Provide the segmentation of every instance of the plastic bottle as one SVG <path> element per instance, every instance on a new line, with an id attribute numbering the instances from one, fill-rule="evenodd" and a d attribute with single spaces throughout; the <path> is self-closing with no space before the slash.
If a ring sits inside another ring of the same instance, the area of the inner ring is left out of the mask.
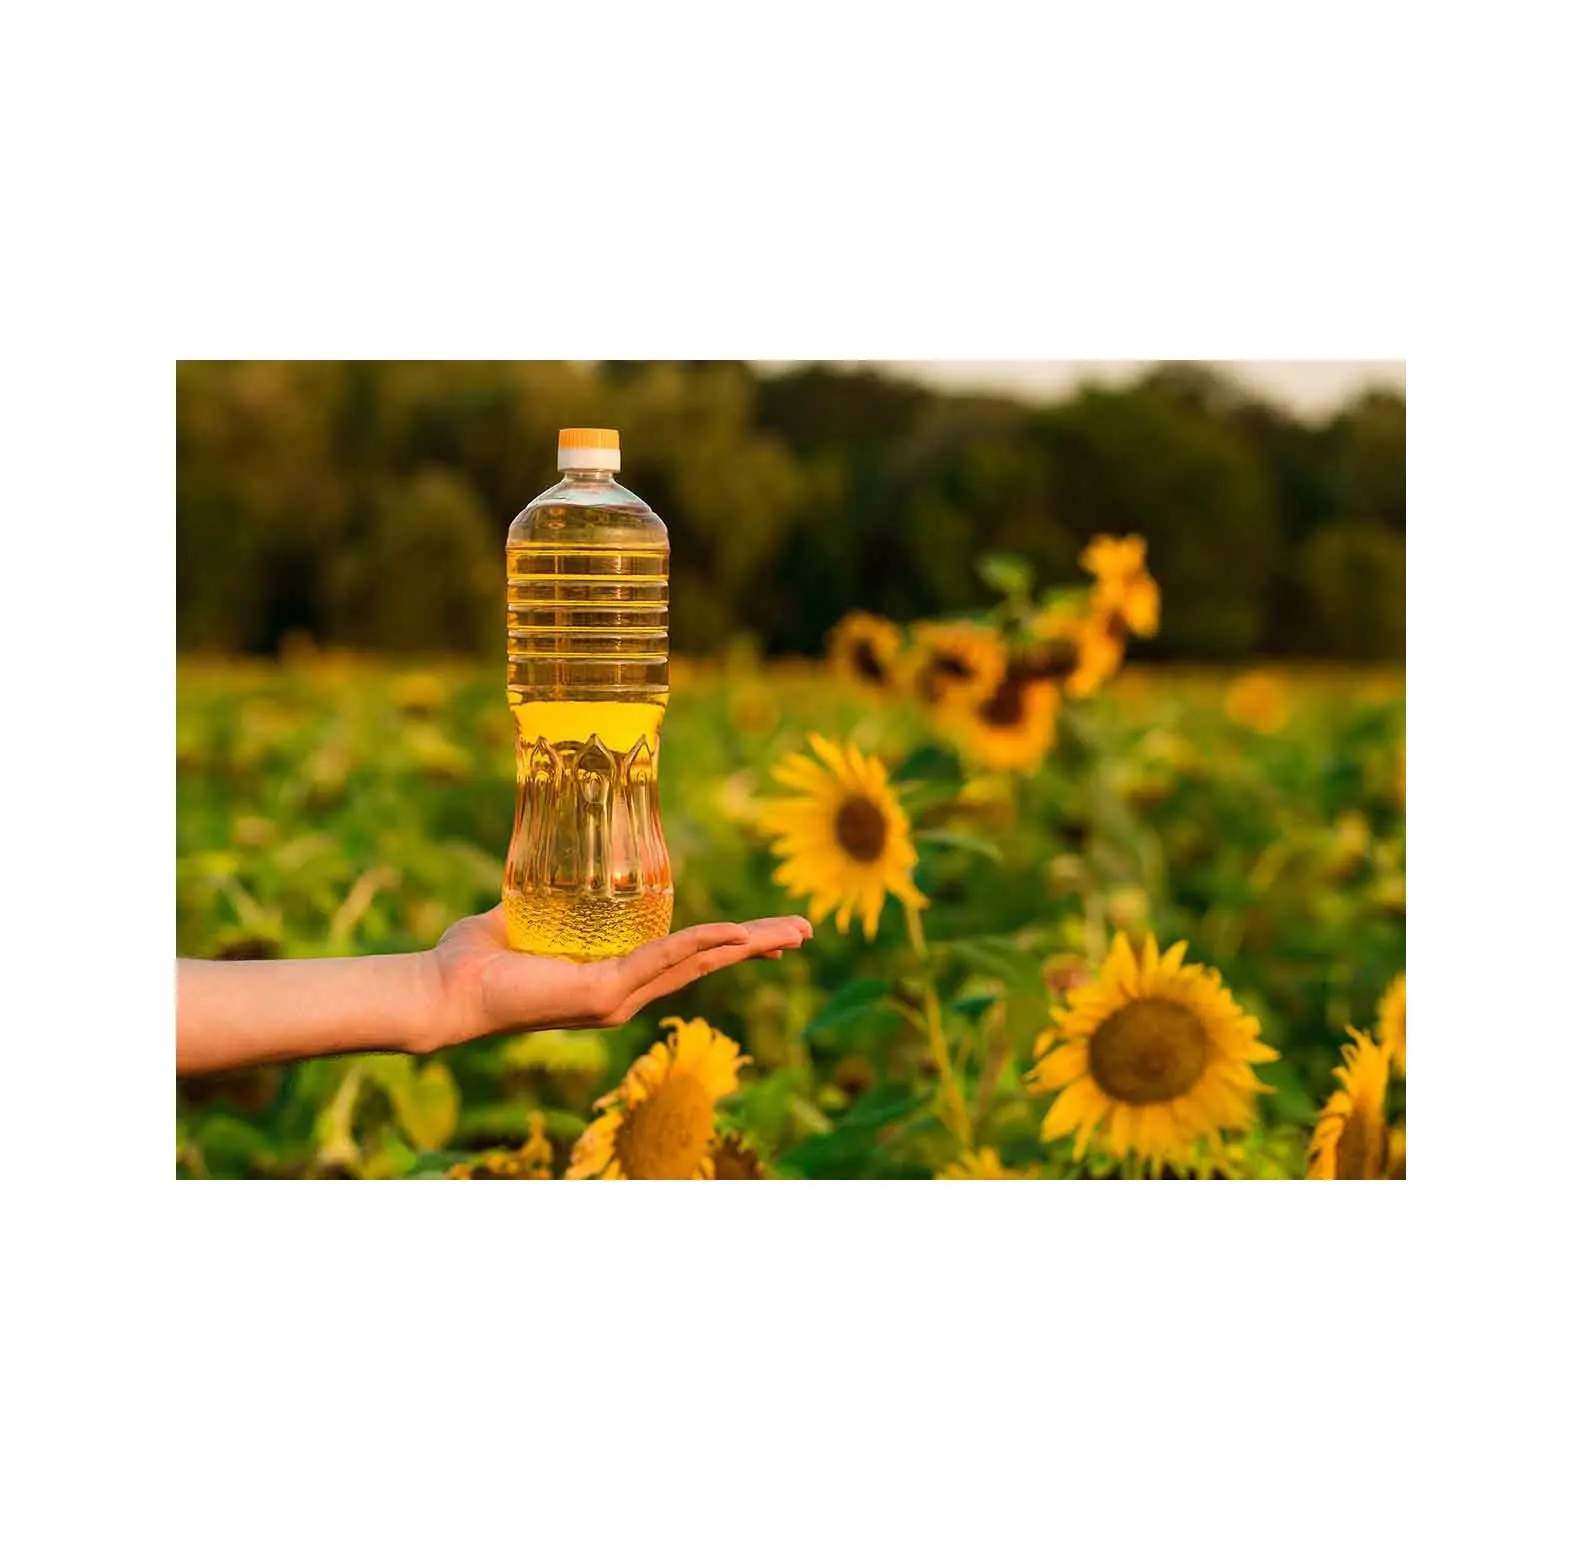
<path id="1" fill-rule="evenodd" d="M 510 944 L 521 951 L 586 960 L 615 956 L 670 931 L 673 881 L 660 818 L 657 777 L 660 730 L 668 699 L 668 534 L 659 516 L 614 478 L 621 466 L 618 431 L 572 427 L 559 432 L 560 481 L 534 500 L 512 521 L 507 540 L 508 700 L 516 725 L 517 805 L 502 890 Z"/>

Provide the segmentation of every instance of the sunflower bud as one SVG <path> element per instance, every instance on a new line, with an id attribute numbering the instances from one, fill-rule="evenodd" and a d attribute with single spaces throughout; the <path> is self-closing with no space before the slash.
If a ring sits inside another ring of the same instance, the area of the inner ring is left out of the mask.
<path id="1" fill-rule="evenodd" d="M 1088 983 L 1093 975 L 1087 959 L 1081 955 L 1070 953 L 1059 953 L 1047 959 L 1041 968 L 1042 980 L 1049 994 L 1056 1000 L 1063 1000 L 1074 990 Z"/>

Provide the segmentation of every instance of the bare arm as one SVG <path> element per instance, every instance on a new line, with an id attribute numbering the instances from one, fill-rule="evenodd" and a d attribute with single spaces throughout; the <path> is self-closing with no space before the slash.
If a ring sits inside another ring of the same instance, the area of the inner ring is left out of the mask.
<path id="1" fill-rule="evenodd" d="M 777 956 L 811 936 L 810 924 L 797 915 L 693 927 L 644 945 L 625 957 L 584 964 L 514 953 L 507 945 L 501 908 L 457 922 L 431 951 L 413 954 L 329 959 L 219 962 L 183 959 L 177 961 L 177 1074 L 185 1075 L 365 1050 L 391 1050 L 421 1055 L 501 1030 L 606 1026 L 624 1021 L 650 1003 L 710 973 L 748 958 Z"/>

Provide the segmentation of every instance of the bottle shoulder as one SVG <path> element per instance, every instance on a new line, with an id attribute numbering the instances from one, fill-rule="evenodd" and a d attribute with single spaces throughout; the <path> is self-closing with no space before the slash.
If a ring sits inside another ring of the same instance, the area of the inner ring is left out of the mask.
<path id="1" fill-rule="evenodd" d="M 569 542 L 592 538 L 609 544 L 668 544 L 667 528 L 660 517 L 636 494 L 613 480 L 592 481 L 564 479 L 549 488 L 525 506 L 511 522 L 507 539 L 511 545 L 550 539 Z"/>

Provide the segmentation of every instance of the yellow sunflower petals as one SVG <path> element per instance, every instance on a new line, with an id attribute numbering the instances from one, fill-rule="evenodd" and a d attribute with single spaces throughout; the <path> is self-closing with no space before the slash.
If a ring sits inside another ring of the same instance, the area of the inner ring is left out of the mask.
<path id="1" fill-rule="evenodd" d="M 1143 939 L 1141 953 L 1139 957 L 1139 974 L 1146 983 L 1152 983 L 1159 968 L 1159 952 L 1156 940 L 1152 933 L 1146 933 Z"/>
<path id="2" fill-rule="evenodd" d="M 1107 977 L 1125 995 L 1136 995 L 1138 984 L 1138 969 L 1128 937 L 1125 932 L 1118 932 L 1113 941 L 1106 963 Z"/>
<path id="3" fill-rule="evenodd" d="M 1108 1119 L 1106 1137 L 1111 1153 L 1119 1159 L 1125 1157 L 1131 1147 L 1134 1107 L 1124 1102 L 1114 1100 Z"/>
<path id="4" fill-rule="evenodd" d="M 811 733 L 807 738 L 812 748 L 828 770 L 844 785 L 854 783 L 851 769 L 842 751 L 833 743 L 819 734 Z"/>
<path id="5" fill-rule="evenodd" d="M 1089 1079 L 1081 1079 L 1063 1090 L 1047 1112 L 1042 1122 L 1040 1136 L 1042 1141 L 1049 1142 L 1073 1132 L 1088 1113 L 1098 1106 L 1099 1095 Z"/>
<path id="6" fill-rule="evenodd" d="M 796 752 L 772 767 L 770 776 L 775 780 L 791 788 L 802 790 L 819 791 L 827 787 L 832 782 L 826 773 L 810 758 Z"/>
<path id="7" fill-rule="evenodd" d="M 1088 1050 L 1084 1043 L 1065 1045 L 1042 1057 L 1026 1074 L 1023 1082 L 1037 1092 L 1050 1091 L 1064 1087 L 1085 1074 L 1088 1069 Z"/>

